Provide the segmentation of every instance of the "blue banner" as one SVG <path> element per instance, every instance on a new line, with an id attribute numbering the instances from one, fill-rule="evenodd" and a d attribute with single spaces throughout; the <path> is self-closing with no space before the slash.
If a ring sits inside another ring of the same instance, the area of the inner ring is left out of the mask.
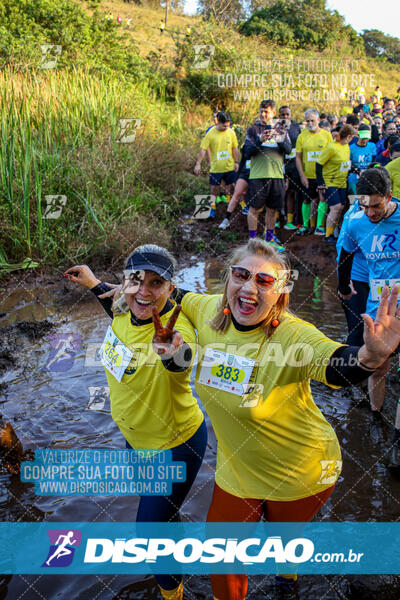
<path id="1" fill-rule="evenodd" d="M 194 574 L 229 573 L 263 574 L 286 573 L 319 574 L 397 574 L 400 570 L 400 559 L 398 551 L 398 541 L 400 534 L 400 523 L 175 523 L 141 523 L 119 522 L 86 523 L 74 522 L 10 523 L 2 522 L 0 526 L 0 573 L 7 574 L 121 574 L 171 573 Z"/>
<path id="2" fill-rule="evenodd" d="M 35 460 L 21 462 L 21 481 L 34 483 L 36 495 L 51 496 L 116 496 L 139 495 L 143 496 L 158 495 L 169 496 L 172 492 L 172 483 L 186 481 L 186 464 L 182 461 L 173 461 L 171 450 L 160 451 L 156 450 L 76 449 L 41 449 L 35 451 Z"/>

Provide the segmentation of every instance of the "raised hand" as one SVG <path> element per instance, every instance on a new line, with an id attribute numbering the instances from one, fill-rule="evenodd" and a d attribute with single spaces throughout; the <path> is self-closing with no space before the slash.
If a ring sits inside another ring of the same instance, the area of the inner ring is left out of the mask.
<path id="1" fill-rule="evenodd" d="M 64 276 L 68 279 L 85 287 L 92 288 L 101 282 L 100 280 L 96 278 L 94 274 L 91 270 L 87 265 L 77 265 L 72 267 L 65 271 Z"/>
<path id="2" fill-rule="evenodd" d="M 359 359 L 368 366 L 375 367 L 380 366 L 394 351 L 400 343 L 400 307 L 397 306 L 399 287 L 395 284 L 389 293 L 389 288 L 386 284 L 382 291 L 381 297 L 375 321 L 367 314 L 362 315 L 364 322 L 364 344 L 359 352 Z"/>
<path id="3" fill-rule="evenodd" d="M 174 354 L 184 343 L 182 335 L 176 330 L 174 328 L 176 322 L 182 307 L 178 304 L 175 308 L 166 326 L 164 327 L 161 322 L 157 307 L 154 305 L 152 310 L 153 316 L 153 320 L 155 332 L 153 339 L 153 348 L 156 353 L 160 355 L 167 353 L 169 355 Z"/>

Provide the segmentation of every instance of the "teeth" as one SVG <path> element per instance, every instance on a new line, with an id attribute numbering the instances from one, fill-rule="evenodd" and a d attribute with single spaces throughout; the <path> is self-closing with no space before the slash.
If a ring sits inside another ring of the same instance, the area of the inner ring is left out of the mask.
<path id="1" fill-rule="evenodd" d="M 152 302 L 151 301 L 145 302 L 147 301 L 140 300 L 136 298 L 136 301 L 138 304 L 146 306 L 152 304 Z"/>
<path id="2" fill-rule="evenodd" d="M 242 302 L 253 304 L 257 304 L 258 303 L 254 300 L 251 300 L 247 298 L 240 297 L 239 300 Z"/>

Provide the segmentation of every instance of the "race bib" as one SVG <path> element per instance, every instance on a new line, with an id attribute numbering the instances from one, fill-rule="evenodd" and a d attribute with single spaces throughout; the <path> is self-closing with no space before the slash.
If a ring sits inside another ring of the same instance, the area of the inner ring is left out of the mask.
<path id="1" fill-rule="evenodd" d="M 285 154 L 285 159 L 289 160 L 295 158 L 296 156 L 296 149 L 294 149 L 296 148 L 292 149 L 291 153 L 286 155 Z"/>
<path id="2" fill-rule="evenodd" d="M 245 169 L 250 169 L 251 167 L 251 160 L 247 160 L 245 163 Z"/>
<path id="3" fill-rule="evenodd" d="M 347 161 L 345 161 L 341 163 L 340 170 L 342 172 L 346 172 L 350 170 L 351 166 L 351 160 Z"/>
<path id="4" fill-rule="evenodd" d="M 230 159 L 230 155 L 229 151 L 226 150 L 224 151 L 217 152 L 217 160 L 221 160 Z"/>
<path id="5" fill-rule="evenodd" d="M 370 281 L 371 299 L 374 301 L 380 301 L 381 296 L 383 287 L 388 284 L 390 291 L 394 284 L 400 286 L 400 279 L 371 279 Z"/>
<path id="6" fill-rule="evenodd" d="M 276 140 L 266 140 L 260 145 L 264 147 L 277 148 L 278 146 Z"/>
<path id="7" fill-rule="evenodd" d="M 210 348 L 207 348 L 203 359 L 199 376 L 198 382 L 207 386 L 238 395 L 243 396 L 246 390 L 255 364 L 255 360 Z"/>
<path id="8" fill-rule="evenodd" d="M 107 370 L 110 373 L 120 382 L 126 369 L 130 362 L 133 355 L 133 352 L 122 343 L 115 335 L 111 326 L 109 326 L 101 349 L 101 361 L 103 365 Z"/>
<path id="9" fill-rule="evenodd" d="M 322 151 L 309 151 L 307 154 L 307 158 L 308 162 L 316 162 L 318 158 Z"/>

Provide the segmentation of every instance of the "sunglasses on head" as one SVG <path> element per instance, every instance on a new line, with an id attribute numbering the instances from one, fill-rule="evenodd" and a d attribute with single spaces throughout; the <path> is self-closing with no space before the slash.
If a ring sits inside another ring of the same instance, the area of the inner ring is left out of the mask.
<path id="1" fill-rule="evenodd" d="M 233 280 L 239 283 L 244 283 L 254 278 L 257 286 L 264 288 L 272 287 L 276 281 L 275 277 L 269 274 L 262 272 L 256 273 L 252 273 L 247 269 L 243 267 L 237 266 L 232 266 L 230 267 Z"/>

